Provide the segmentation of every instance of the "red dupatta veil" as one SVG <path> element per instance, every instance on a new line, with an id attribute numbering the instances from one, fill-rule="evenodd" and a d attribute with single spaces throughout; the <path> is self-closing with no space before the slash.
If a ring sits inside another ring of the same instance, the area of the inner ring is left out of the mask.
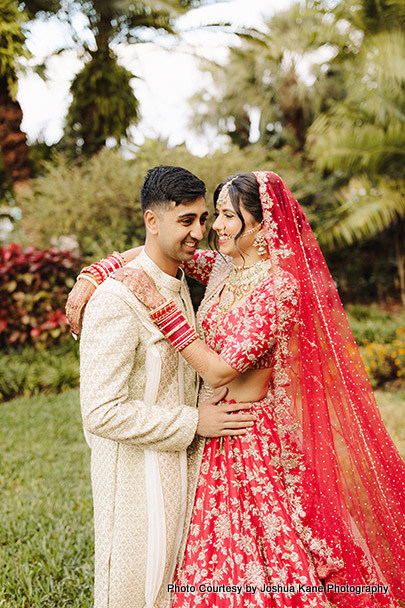
<path id="1" fill-rule="evenodd" d="M 265 234 L 274 268 L 280 268 L 292 274 L 298 282 L 300 291 L 300 305 L 299 320 L 288 345 L 279 340 L 275 356 L 274 383 L 275 407 L 288 408 L 297 425 L 290 428 L 304 453 L 305 466 L 303 487 L 293 489 L 296 503 L 296 525 L 313 554 L 318 574 L 325 584 L 360 585 L 378 582 L 390 585 L 390 591 L 397 599 L 405 601 L 405 464 L 391 440 L 382 422 L 369 381 L 333 281 L 314 235 L 301 208 L 281 179 L 272 172 L 255 172 L 263 210 Z M 367 607 L 387 605 L 387 599 L 381 594 L 358 597 L 354 605 Z M 327 596 L 339 606 L 350 606 L 350 596 L 331 593 Z"/>

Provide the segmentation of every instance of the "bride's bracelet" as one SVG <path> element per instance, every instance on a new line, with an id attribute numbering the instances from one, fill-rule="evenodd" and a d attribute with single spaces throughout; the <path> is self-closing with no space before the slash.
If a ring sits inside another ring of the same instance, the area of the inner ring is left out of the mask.
<path id="1" fill-rule="evenodd" d="M 179 352 L 198 338 L 196 331 L 189 325 L 182 312 L 178 308 L 173 300 L 169 300 L 150 312 L 151 317 L 173 347 Z"/>
<path id="2" fill-rule="evenodd" d="M 113 271 L 123 267 L 126 263 L 126 262 L 122 255 L 118 252 L 114 252 L 106 258 L 94 263 L 89 266 L 84 268 L 80 272 L 80 276 L 84 273 L 88 273 L 92 275 L 95 279 L 98 285 L 102 283 L 106 279 L 110 276 Z"/>
<path id="3" fill-rule="evenodd" d="M 92 276 L 81 273 L 77 276 L 77 280 L 81 279 L 85 279 L 90 282 L 93 286 L 97 288 L 98 286 L 98 284 L 94 277 Z"/>

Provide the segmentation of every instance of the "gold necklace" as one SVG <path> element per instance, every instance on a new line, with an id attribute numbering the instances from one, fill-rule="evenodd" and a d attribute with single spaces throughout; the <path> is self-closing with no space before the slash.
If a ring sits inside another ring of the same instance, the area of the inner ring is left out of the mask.
<path id="1" fill-rule="evenodd" d="M 238 266 L 233 266 L 231 270 L 221 296 L 221 300 L 218 309 L 220 314 L 223 315 L 231 309 L 236 300 L 240 300 L 248 295 L 252 289 L 262 282 L 268 276 L 271 266 L 271 262 L 269 258 L 266 260 L 260 260 L 250 267 Z"/>

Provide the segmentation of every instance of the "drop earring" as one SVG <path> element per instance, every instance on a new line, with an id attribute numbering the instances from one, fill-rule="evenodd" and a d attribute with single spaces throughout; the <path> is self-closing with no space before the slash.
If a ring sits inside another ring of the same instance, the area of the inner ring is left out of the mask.
<path id="1" fill-rule="evenodd" d="M 253 246 L 258 248 L 258 255 L 261 256 L 265 255 L 267 252 L 267 243 L 263 232 L 259 232 L 256 236 L 253 243 Z"/>

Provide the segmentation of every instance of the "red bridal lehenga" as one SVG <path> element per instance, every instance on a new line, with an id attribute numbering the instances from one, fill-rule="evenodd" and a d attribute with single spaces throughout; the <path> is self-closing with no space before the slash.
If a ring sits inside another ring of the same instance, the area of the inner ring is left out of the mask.
<path id="1" fill-rule="evenodd" d="M 221 311 L 218 297 L 226 282 L 232 265 L 216 252 L 198 252 L 186 271 L 208 285 L 199 313 L 200 330 L 207 344 L 239 372 L 273 367 L 272 380 L 266 397 L 253 405 L 259 421 L 243 436 L 206 440 L 186 549 L 175 579 L 174 608 L 288 607 L 316 608 L 320 607 L 357 608 L 395 607 L 405 600 L 405 507 L 404 503 L 405 465 L 384 428 L 362 362 L 322 254 L 302 210 L 281 179 L 272 172 L 255 173 L 258 182 L 270 259 L 267 278 L 252 290 L 246 301 L 235 309 Z"/>

